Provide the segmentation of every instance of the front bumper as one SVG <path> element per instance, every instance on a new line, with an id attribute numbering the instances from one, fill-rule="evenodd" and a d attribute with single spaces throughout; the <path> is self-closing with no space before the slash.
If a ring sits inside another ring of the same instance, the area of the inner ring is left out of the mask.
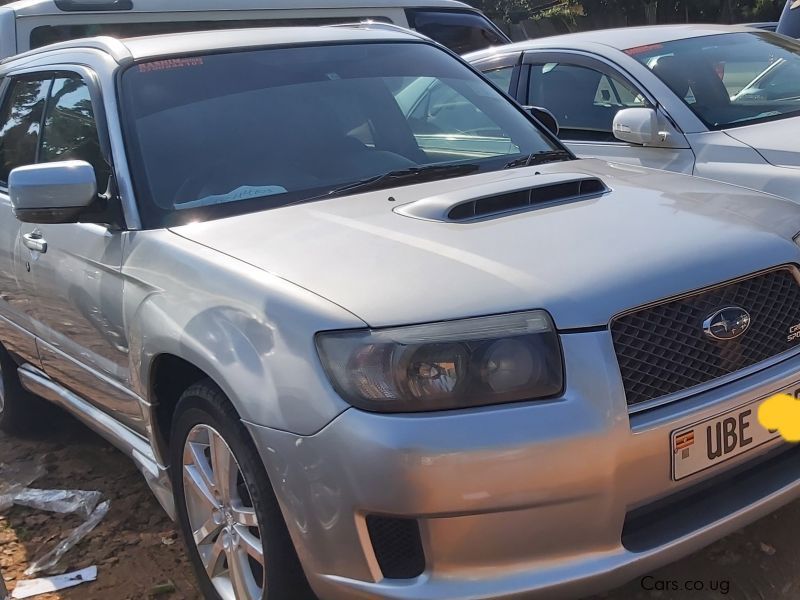
<path id="1" fill-rule="evenodd" d="M 800 458 L 794 448 L 777 440 L 679 482 L 670 480 L 671 431 L 800 383 L 800 356 L 796 355 L 748 377 L 646 413 L 629 416 L 609 332 L 562 335 L 568 388 L 560 400 L 427 415 L 377 415 L 349 409 L 315 436 L 302 437 L 253 425 L 249 426 L 267 468 L 303 565 L 316 592 L 325 600 L 362 598 L 429 599 L 551 598 L 580 596 L 611 588 L 694 551 L 800 496 Z M 412 518 L 419 522 L 426 563 L 425 573 L 412 580 L 383 579 L 364 520 L 368 514 Z"/>

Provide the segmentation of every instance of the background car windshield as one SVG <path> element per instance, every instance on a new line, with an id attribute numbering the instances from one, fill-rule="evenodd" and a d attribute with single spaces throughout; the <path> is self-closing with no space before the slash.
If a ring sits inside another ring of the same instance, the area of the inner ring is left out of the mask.
<path id="1" fill-rule="evenodd" d="M 746 33 L 742 32 L 689 39 L 629 49 L 627 53 L 646 65 L 682 99 L 708 127 L 717 129 L 792 116 L 800 113 L 800 44 L 790 39 L 763 32 Z"/>
<path id="2" fill-rule="evenodd" d="M 124 73 L 122 95 L 125 104 L 127 142 L 131 150 L 136 189 L 144 219 L 154 226 L 220 217 L 235 213 L 272 208 L 321 196 L 343 186 L 395 171 L 432 165 L 475 164 L 477 170 L 497 170 L 522 155 L 559 149 L 518 107 L 464 65 L 434 46 L 417 42 L 356 44 L 272 49 L 164 60 L 136 65 Z"/>

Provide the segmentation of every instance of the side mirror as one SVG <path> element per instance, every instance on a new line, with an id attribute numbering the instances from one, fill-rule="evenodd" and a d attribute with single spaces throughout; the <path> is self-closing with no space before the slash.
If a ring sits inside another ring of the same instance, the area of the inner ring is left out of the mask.
<path id="1" fill-rule="evenodd" d="M 619 111 L 616 115 L 613 122 L 613 134 L 619 140 L 630 143 L 641 145 L 646 145 L 653 144 L 658 142 L 658 116 L 656 110 L 649 108 L 627 108 Z"/>
<path id="2" fill-rule="evenodd" d="M 74 160 L 18 167 L 10 172 L 8 185 L 10 198 L 16 218 L 23 222 L 44 224 L 71 223 L 76 222 L 81 213 L 91 205 L 97 197 L 97 188 L 95 172 L 92 166 L 86 162 Z"/>
<path id="3" fill-rule="evenodd" d="M 558 136 L 560 130 L 558 122 L 556 118 L 551 111 L 541 107 L 531 106 L 526 106 L 525 109 L 528 112 L 550 131 L 553 135 Z"/>

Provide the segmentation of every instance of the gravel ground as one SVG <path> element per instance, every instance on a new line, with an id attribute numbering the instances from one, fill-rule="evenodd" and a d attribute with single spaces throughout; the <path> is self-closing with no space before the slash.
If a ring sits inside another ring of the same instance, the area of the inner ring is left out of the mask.
<path id="1" fill-rule="evenodd" d="M 58 593 L 40 596 L 41 600 L 104 600 L 158 598 L 173 600 L 199 599 L 182 544 L 172 523 L 168 520 L 131 462 L 101 439 L 77 422 L 58 413 L 48 425 L 46 437 L 20 439 L 0 435 L 0 462 L 9 464 L 42 456 L 48 473 L 33 485 L 38 488 L 99 490 L 111 503 L 111 510 L 101 525 L 62 559 L 62 567 L 67 571 L 94 565 L 99 567 L 98 581 Z M 594 600 L 683 599 L 731 598 L 747 600 L 800 599 L 800 503 L 795 503 L 694 555 Z M 59 538 L 81 521 L 75 517 L 66 517 L 15 507 L 0 516 L 0 567 L 10 590 L 31 561 L 54 546 Z M 175 591 L 158 594 L 153 592 L 163 585 Z"/>

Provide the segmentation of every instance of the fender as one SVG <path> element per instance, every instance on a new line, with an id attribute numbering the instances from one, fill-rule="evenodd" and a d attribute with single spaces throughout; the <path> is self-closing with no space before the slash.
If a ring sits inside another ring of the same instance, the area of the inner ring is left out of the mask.
<path id="1" fill-rule="evenodd" d="M 145 231 L 130 236 L 123 267 L 125 278 L 125 320 L 130 326 L 128 331 L 133 388 L 152 404 L 150 385 L 153 363 L 159 355 L 170 354 L 189 362 L 212 378 L 229 397 L 245 422 L 305 435 L 318 431 L 349 406 L 333 390 L 318 361 L 310 361 L 307 357 L 316 355 L 313 338 L 318 331 L 364 327 L 365 323 L 348 312 L 310 292 L 266 272 L 167 231 Z"/>

